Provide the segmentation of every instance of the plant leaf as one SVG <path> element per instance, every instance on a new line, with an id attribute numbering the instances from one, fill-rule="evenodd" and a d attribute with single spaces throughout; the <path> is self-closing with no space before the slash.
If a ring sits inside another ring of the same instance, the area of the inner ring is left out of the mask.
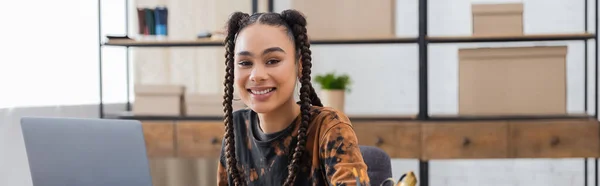
<path id="1" fill-rule="evenodd" d="M 322 74 L 315 76 L 315 81 L 319 84 L 320 84 L 322 89 L 335 90 L 345 90 L 350 91 L 351 80 L 349 76 L 350 75 L 344 74 L 340 75 L 336 75 L 335 72 L 330 72 L 323 75 L 324 74 Z"/>

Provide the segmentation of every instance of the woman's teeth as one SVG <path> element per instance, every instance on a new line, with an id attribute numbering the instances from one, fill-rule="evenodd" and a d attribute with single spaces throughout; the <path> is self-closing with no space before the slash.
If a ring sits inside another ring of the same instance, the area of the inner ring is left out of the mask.
<path id="1" fill-rule="evenodd" d="M 260 91 L 256 90 L 252 90 L 250 91 L 254 94 L 260 95 L 268 93 L 274 90 L 274 88 L 269 88 L 271 89 L 262 90 Z"/>

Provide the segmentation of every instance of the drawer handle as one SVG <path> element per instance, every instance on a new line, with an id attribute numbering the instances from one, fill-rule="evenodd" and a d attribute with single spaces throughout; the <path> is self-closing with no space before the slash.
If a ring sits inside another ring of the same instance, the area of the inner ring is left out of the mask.
<path id="1" fill-rule="evenodd" d="M 559 144 L 560 143 L 560 139 L 558 137 L 554 136 L 553 138 L 552 136 L 551 142 L 551 146 L 555 146 Z"/>
<path id="2" fill-rule="evenodd" d="M 382 138 L 381 137 L 377 137 L 376 144 L 376 146 L 379 146 L 383 144 L 384 142 Z"/>
<path id="3" fill-rule="evenodd" d="M 218 138 L 217 137 L 213 137 L 211 140 L 211 142 L 214 146 L 215 145 L 218 143 Z"/>
<path id="4" fill-rule="evenodd" d="M 464 137 L 463 140 L 463 144 L 462 142 L 463 146 L 469 146 L 467 145 L 471 144 L 471 140 L 467 137 Z"/>

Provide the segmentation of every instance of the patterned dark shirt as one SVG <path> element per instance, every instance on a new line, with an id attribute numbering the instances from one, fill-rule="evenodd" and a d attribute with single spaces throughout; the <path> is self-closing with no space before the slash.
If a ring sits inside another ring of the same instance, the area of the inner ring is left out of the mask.
<path id="1" fill-rule="evenodd" d="M 357 180 L 361 181 L 360 185 L 365 186 L 370 182 L 367 173 L 367 167 L 364 161 L 358 145 L 358 141 L 348 118 L 342 113 L 327 107 L 319 107 L 313 106 L 310 111 L 311 119 L 307 132 L 306 150 L 302 157 L 302 162 L 299 168 L 294 185 L 306 186 L 340 185 L 358 185 Z M 282 186 L 288 175 L 288 168 L 297 142 L 296 138 L 301 121 L 301 114 L 285 129 L 279 132 L 268 134 L 263 133 L 258 124 L 258 115 L 250 109 L 243 109 L 234 112 L 233 116 L 234 126 L 236 158 L 242 171 L 243 180 L 249 185 L 274 186 Z M 220 161 L 218 168 L 218 186 L 232 185 L 232 177 L 227 175 L 226 168 L 227 164 L 223 151 L 225 146 L 222 146 Z M 354 176 L 353 169 L 358 177 Z"/>

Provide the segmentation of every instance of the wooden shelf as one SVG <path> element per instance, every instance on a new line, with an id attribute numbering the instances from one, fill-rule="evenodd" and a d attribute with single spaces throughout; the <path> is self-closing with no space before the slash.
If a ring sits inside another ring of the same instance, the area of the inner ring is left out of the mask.
<path id="1" fill-rule="evenodd" d="M 433 43 L 459 43 L 482 42 L 515 42 L 538 41 L 557 41 L 580 40 L 595 39 L 595 34 L 589 33 L 572 33 L 570 34 L 541 34 L 519 35 L 501 35 L 479 36 L 432 36 L 427 38 L 428 42 Z M 213 46 L 223 46 L 223 40 L 217 39 L 210 39 L 185 40 L 145 40 L 123 39 L 111 39 L 103 45 L 108 46 L 117 46 L 140 47 L 190 47 Z M 413 43 L 417 43 L 419 38 L 413 37 L 382 37 L 380 38 L 330 38 L 322 39 L 320 38 L 311 40 L 311 44 L 327 45 L 336 44 L 390 44 Z"/>
<path id="2" fill-rule="evenodd" d="M 103 45 L 108 46 L 118 46 L 141 47 L 169 47 L 204 46 L 223 46 L 223 41 L 216 39 L 207 39 L 185 40 L 145 40 L 123 39 L 111 39 Z"/>
<path id="3" fill-rule="evenodd" d="M 589 33 L 567 33 L 563 34 L 537 34 L 515 35 L 500 35 L 478 36 L 431 36 L 427 38 L 430 43 L 458 43 L 481 42 L 514 42 L 537 41 L 556 41 L 579 40 L 586 40 L 595 38 L 595 34 Z"/>
<path id="4" fill-rule="evenodd" d="M 186 40 L 146 40 L 124 39 L 110 39 L 108 42 L 104 43 L 104 46 L 117 46 L 140 47 L 190 47 L 213 46 L 224 46 L 223 40 L 219 39 L 206 39 Z M 310 44 L 318 44 L 322 45 L 333 44 L 383 44 L 388 43 L 392 44 L 399 43 L 415 43 L 419 40 L 417 38 L 389 37 L 383 37 L 379 38 L 338 38 L 316 39 L 312 40 Z"/>
<path id="5" fill-rule="evenodd" d="M 321 45 L 328 44 L 387 44 L 414 43 L 418 43 L 418 38 L 416 37 L 381 37 L 377 38 L 315 38 L 311 40 L 311 44 L 317 44 Z"/>
<path id="6" fill-rule="evenodd" d="M 429 121 L 437 121 L 435 122 L 442 121 L 490 121 L 501 120 L 505 121 L 520 120 L 537 120 L 560 119 L 590 119 L 594 117 L 584 114 L 569 114 L 567 115 L 512 115 L 492 116 L 494 115 L 486 116 L 471 116 L 449 115 L 434 115 L 430 116 Z"/>
<path id="7" fill-rule="evenodd" d="M 109 115 L 105 118 L 116 119 L 127 119 L 149 121 L 222 121 L 224 116 L 163 116 L 148 116 L 134 115 L 126 113 L 126 114 L 113 115 Z M 417 116 L 405 115 L 349 115 L 348 117 L 353 121 L 406 121 L 415 120 Z"/>
<path id="8" fill-rule="evenodd" d="M 506 116 L 468 116 L 446 115 L 432 115 L 427 121 L 439 122 L 474 121 L 522 121 L 537 120 L 560 119 L 593 119 L 593 117 L 585 114 L 570 114 L 568 115 L 540 115 L 530 116 L 526 115 Z M 179 121 L 221 121 L 223 120 L 222 116 L 157 116 L 135 115 L 128 113 L 123 114 L 108 115 L 107 118 L 116 119 L 129 119 L 151 121 L 166 121 L 170 120 Z M 353 121 L 358 121 L 362 122 L 367 121 L 419 121 L 416 115 L 347 115 Z"/>

